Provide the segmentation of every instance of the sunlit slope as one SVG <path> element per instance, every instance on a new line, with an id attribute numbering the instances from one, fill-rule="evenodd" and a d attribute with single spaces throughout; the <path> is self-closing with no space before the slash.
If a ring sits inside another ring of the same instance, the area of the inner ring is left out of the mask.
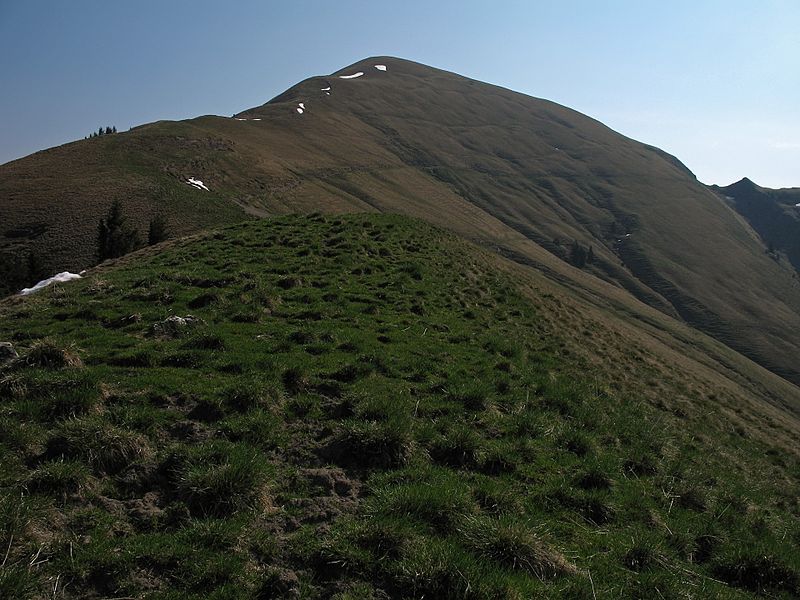
<path id="1" fill-rule="evenodd" d="M 45 227 L 4 239 L 5 246 L 20 249 L 28 245 L 46 256 L 54 271 L 91 265 L 96 225 L 104 206 L 114 198 L 124 200 L 142 232 L 158 209 L 166 211 L 177 232 L 189 231 L 208 223 L 287 212 L 375 210 L 416 216 L 451 229 L 516 260 L 545 269 L 560 279 L 588 282 L 561 261 L 570 261 L 573 247 L 592 248 L 593 258 L 582 269 L 626 290 L 651 306 L 689 322 L 793 381 L 798 381 L 800 292 L 789 269 L 768 257 L 761 242 L 729 207 L 701 184 L 674 157 L 615 133 L 597 121 L 561 106 L 407 61 L 374 57 L 329 76 L 307 79 L 267 104 L 230 118 L 204 117 L 181 123 L 161 122 L 122 134 L 79 142 L 0 167 L 1 214 L 15 233 L 41 221 Z M 203 180 L 211 191 L 198 190 L 185 183 L 191 176 Z M 80 178 L 72 178 L 78 164 L 85 164 Z M 64 219 L 47 220 L 50 212 Z"/>
<path id="2" fill-rule="evenodd" d="M 268 598 L 272 597 L 343 598 L 671 597 L 744 598 L 762 594 L 788 598 L 798 593 L 797 418 L 774 405 L 775 396 L 796 405 L 799 390 L 720 345 L 656 312 L 645 325 L 612 304 L 591 304 L 578 293 L 420 221 L 384 215 L 318 216 L 268 219 L 154 247 L 96 269 L 80 280 L 0 303 L 0 340 L 10 340 L 19 354 L 0 369 L 0 543 L 6 552 L 0 571 L 0 597 Z"/>

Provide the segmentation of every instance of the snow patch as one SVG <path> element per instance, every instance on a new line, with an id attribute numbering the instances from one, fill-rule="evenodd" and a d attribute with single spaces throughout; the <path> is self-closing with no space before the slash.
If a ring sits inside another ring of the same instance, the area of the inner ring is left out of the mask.
<path id="1" fill-rule="evenodd" d="M 304 113 L 304 109 L 298 107 L 296 110 L 298 114 L 302 114 Z"/>
<path id="2" fill-rule="evenodd" d="M 338 76 L 342 79 L 352 79 L 360 77 L 364 75 L 364 73 L 362 72 L 357 72 L 357 73 L 350 75 Z"/>
<path id="3" fill-rule="evenodd" d="M 197 189 L 202 189 L 210 192 L 209 188 L 204 185 L 204 184 L 201 180 L 190 177 L 187 181 L 186 183 L 190 185 L 191 185 Z"/>
<path id="4" fill-rule="evenodd" d="M 237 118 L 234 120 L 241 121 L 245 121 L 248 119 L 242 118 Z"/>
<path id="5" fill-rule="evenodd" d="M 795 204 L 795 207 L 800 208 L 800 203 L 796 203 L 798 204 Z"/>
<path id="6" fill-rule="evenodd" d="M 302 109 L 305 110 L 305 106 L 303 102 L 301 102 L 297 105 Z"/>
<path id="7" fill-rule="evenodd" d="M 325 88 L 321 88 L 321 91 L 328 92 L 331 90 L 331 86 L 329 86 Z"/>
<path id="8" fill-rule="evenodd" d="M 30 288 L 25 288 L 20 291 L 20 295 L 28 295 L 37 292 L 46 287 L 54 283 L 62 283 L 68 281 L 82 278 L 82 275 L 65 271 L 39 282 Z"/>
<path id="9" fill-rule="evenodd" d="M 384 65 L 374 65 L 375 68 L 380 71 L 387 71 L 387 67 Z"/>

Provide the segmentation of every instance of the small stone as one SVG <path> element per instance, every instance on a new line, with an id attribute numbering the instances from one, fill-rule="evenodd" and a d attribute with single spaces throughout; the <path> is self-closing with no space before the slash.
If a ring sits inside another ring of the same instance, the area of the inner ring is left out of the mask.
<path id="1" fill-rule="evenodd" d="M 202 319 L 189 315 L 183 317 L 175 315 L 171 315 L 164 320 L 156 323 L 152 325 L 152 332 L 158 335 L 173 337 L 179 335 L 184 330 L 204 323 Z"/>
<path id="2" fill-rule="evenodd" d="M 10 361 L 18 357 L 18 354 L 13 346 L 10 342 L 0 342 L 0 364 Z"/>

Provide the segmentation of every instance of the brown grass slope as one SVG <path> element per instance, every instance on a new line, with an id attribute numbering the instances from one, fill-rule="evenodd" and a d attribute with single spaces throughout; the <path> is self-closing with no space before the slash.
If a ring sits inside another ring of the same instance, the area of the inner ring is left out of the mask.
<path id="1" fill-rule="evenodd" d="M 564 264 L 574 241 L 592 249 L 596 259 L 586 269 L 668 314 L 676 315 L 792 381 L 800 381 L 797 365 L 800 293 L 789 269 L 766 256 L 763 244 L 737 215 L 672 156 L 619 135 L 598 122 L 565 107 L 404 60 L 380 57 L 364 60 L 330 76 L 309 78 L 266 104 L 237 115 L 238 119 L 207 116 L 183 122 L 159 122 L 116 135 L 79 142 L 0 166 L 0 221 L 5 223 L 1 247 L 18 255 L 29 245 L 51 257 L 51 271 L 91 265 L 96 222 L 112 199 L 124 199 L 132 219 L 142 231 L 155 211 L 165 211 L 177 233 L 253 215 L 319 210 L 329 212 L 375 210 L 413 215 L 444 226 L 595 296 L 608 297 L 612 288 Z M 197 191 L 184 183 L 187 177 L 201 178 L 212 192 Z M 354 79 L 339 78 L 359 71 L 365 75 Z M 386 73 L 375 69 L 375 64 L 387 65 Z"/>

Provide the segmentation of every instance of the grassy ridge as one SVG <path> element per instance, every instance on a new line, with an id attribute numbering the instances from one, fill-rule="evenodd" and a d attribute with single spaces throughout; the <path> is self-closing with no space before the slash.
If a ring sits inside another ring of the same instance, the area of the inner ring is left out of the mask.
<path id="1" fill-rule="evenodd" d="M 124 133 L 85 140 L 42 152 L 0 167 L 0 295 L 64 270 L 78 271 L 94 264 L 97 223 L 115 199 L 123 203 L 130 221 L 144 237 L 150 219 L 163 212 L 174 235 L 182 235 L 256 216 L 310 212 L 375 211 L 405 214 L 444 227 L 527 264 L 539 265 L 604 296 L 621 288 L 655 308 L 683 320 L 793 382 L 800 382 L 797 364 L 800 297 L 793 270 L 769 257 L 763 244 L 733 211 L 699 182 L 674 156 L 621 136 L 594 120 L 559 105 L 408 61 L 375 56 L 347 68 L 366 72 L 355 80 L 341 80 L 335 75 L 308 78 L 268 103 L 230 118 L 207 116 L 180 122 L 159 121 Z M 564 262 L 583 263 L 571 254 L 578 247 L 594 257 L 582 267 L 609 285 L 576 272 Z M 186 184 L 187 177 L 201 178 L 211 191 L 197 190 Z M 299 101 L 308 108 L 301 116 L 295 111 Z M 373 64 L 386 64 L 387 72 L 375 71 Z"/>
<path id="2" fill-rule="evenodd" d="M 9 550 L 0 570 L 0 596 L 209 598 L 335 597 L 340 598 L 425 597 L 746 597 L 751 594 L 790 597 L 799 592 L 798 457 L 721 424 L 716 428 L 689 417 L 667 398 L 658 404 L 631 392 L 582 360 L 568 331 L 573 321 L 557 297 L 524 297 L 511 276 L 471 245 L 424 224 L 398 217 L 355 215 L 346 217 L 285 217 L 231 228 L 129 257 L 80 281 L 3 305 L 0 336 L 17 344 L 21 356 L 3 367 L 0 388 L 0 545 Z M 542 312 L 557 311 L 562 320 L 555 329 Z M 714 404 L 696 397 L 699 412 L 714 412 Z"/>

